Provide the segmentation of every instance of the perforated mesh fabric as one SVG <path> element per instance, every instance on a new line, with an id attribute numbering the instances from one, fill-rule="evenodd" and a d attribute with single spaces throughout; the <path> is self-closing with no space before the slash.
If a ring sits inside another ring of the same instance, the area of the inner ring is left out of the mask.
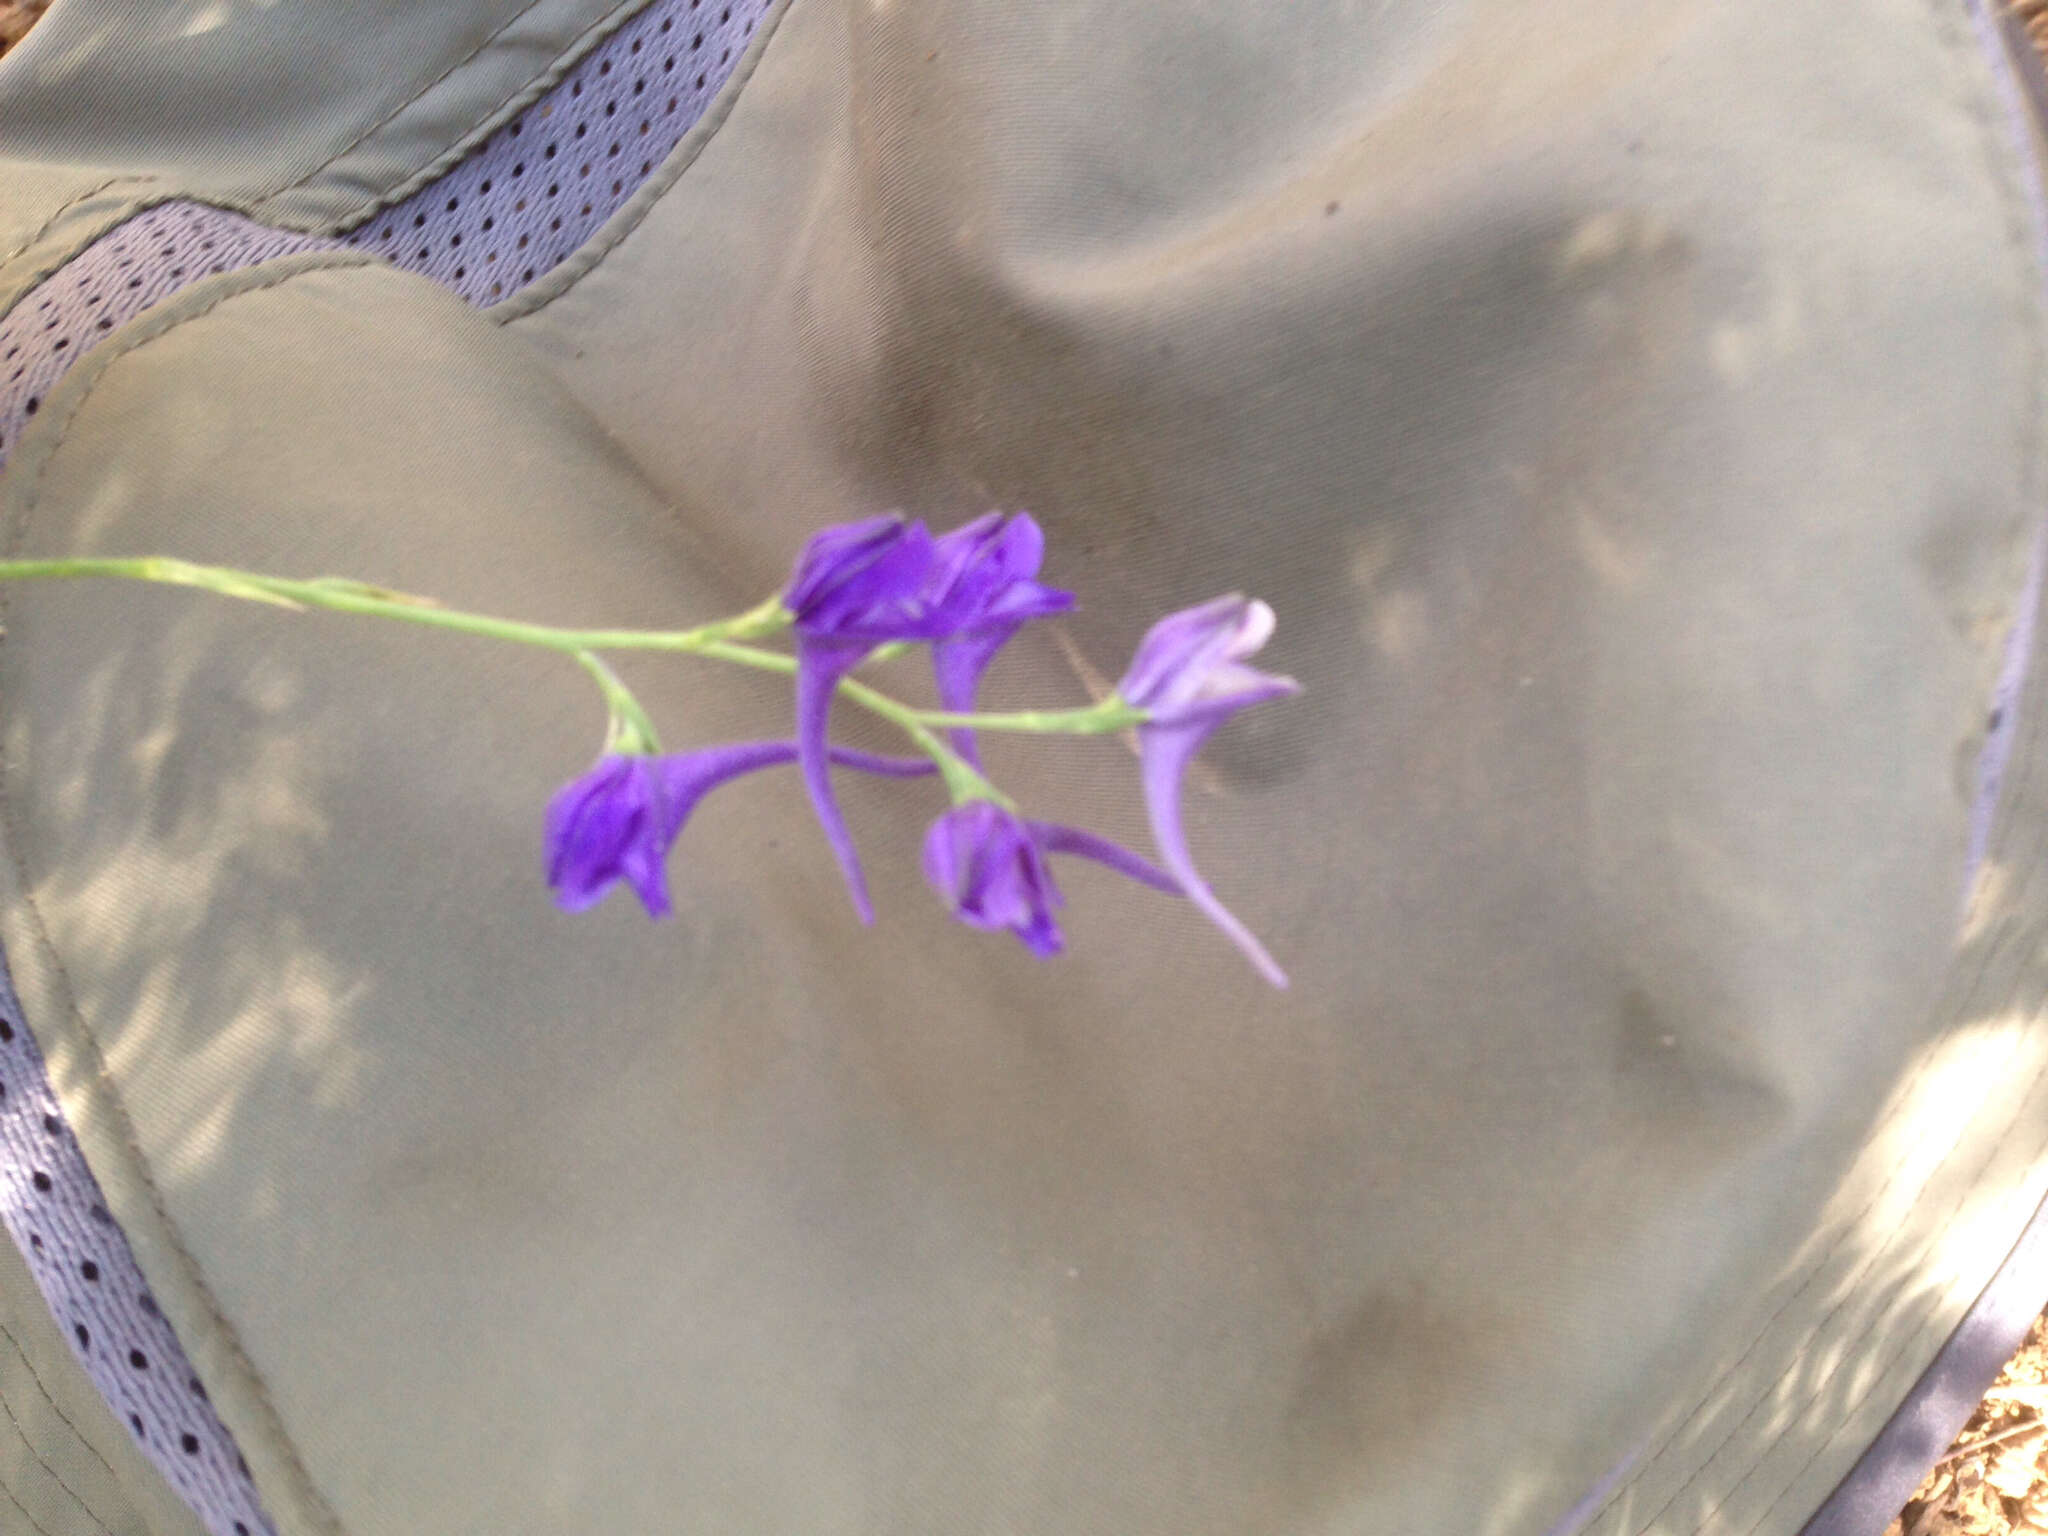
<path id="1" fill-rule="evenodd" d="M 116 227 L 51 276 L 0 319 L 0 467 L 29 420 L 74 361 L 100 339 L 172 293 L 203 278 L 334 243 L 315 236 L 273 230 L 231 213 L 187 201 L 157 205 Z"/>
<path id="2" fill-rule="evenodd" d="M 150 1292 L 120 1230 L 102 1202 L 96 1183 L 48 1085 L 45 1067 L 4 974 L 0 972 L 0 1218 L 98 1390 L 139 1445 L 214 1536 L 255 1536 L 272 1532 L 245 1465 Z"/>
<path id="3" fill-rule="evenodd" d="M 769 6 L 769 0 L 657 0 L 589 54 L 551 91 L 449 173 L 343 237 L 349 243 L 444 284 L 472 303 L 489 305 L 532 282 L 571 254 L 628 199 L 692 126 L 727 80 Z"/>

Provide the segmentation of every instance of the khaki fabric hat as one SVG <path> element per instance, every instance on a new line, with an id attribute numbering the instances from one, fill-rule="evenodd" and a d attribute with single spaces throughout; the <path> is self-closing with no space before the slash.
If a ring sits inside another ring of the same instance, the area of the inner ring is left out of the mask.
<path id="1" fill-rule="evenodd" d="M 121 584 L 17 585 L 0 594 L 0 937 L 18 996 L 5 1089 L 19 1107 L 0 1189 L 0 1528 L 71 1533 L 588 1533 L 1784 1533 L 1861 1517 L 1839 1486 L 1940 1394 L 1911 1394 L 2008 1257 L 2048 1188 L 2048 773 L 2029 572 L 2043 509 L 2043 200 L 2024 88 L 1989 10 L 1947 0 L 1212 4 L 1212 0 L 663 0 L 61 1 L 0 67 L 0 354 L 0 522 L 12 555 L 164 553 L 298 575 L 338 572 L 544 622 L 669 625 L 733 612 L 776 590 L 807 533 L 896 506 L 946 527 L 990 508 L 1031 508 L 1079 613 L 1021 638 L 987 685 L 993 704 L 1087 699 L 1162 612 L 1242 589 L 1280 615 L 1266 660 L 1306 688 L 1219 735 L 1188 798 L 1198 858 L 1295 981 L 1275 993 L 1185 905 L 1077 871 L 1056 964 L 947 922 L 916 870 L 929 792 L 847 785 L 881 920 L 858 926 L 793 776 L 723 790 L 681 840 L 670 924 L 621 900 L 566 918 L 538 879 L 540 807 L 596 750 L 603 721 L 576 669 L 480 643 Z M 993 771 L 1034 811 L 1145 843 L 1134 759 L 1113 741 L 990 746 Z M 673 746 L 787 731 L 788 697 L 769 682 L 675 661 L 628 670 Z"/>

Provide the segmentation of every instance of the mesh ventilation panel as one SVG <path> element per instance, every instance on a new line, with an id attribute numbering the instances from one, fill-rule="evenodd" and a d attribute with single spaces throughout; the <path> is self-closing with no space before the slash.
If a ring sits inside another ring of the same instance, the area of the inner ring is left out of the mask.
<path id="1" fill-rule="evenodd" d="M 0 972 L 0 1222 L 24 1256 L 39 1289 L 98 1390 L 141 1448 L 214 1536 L 271 1536 L 273 1528 L 263 1513 L 248 1470 L 150 1292 L 50 1089 L 40 1052 L 26 1030 L 12 988 Z"/>
<path id="2" fill-rule="evenodd" d="M 449 173 L 342 237 L 345 242 L 442 283 L 473 304 L 488 305 L 532 282 L 573 253 L 633 194 L 694 124 L 731 74 L 772 0 L 656 0 L 585 57 L 550 91 Z"/>
<path id="3" fill-rule="evenodd" d="M 159 204 L 114 228 L 41 283 L 0 320 L 0 467 L 47 395 L 78 357 L 111 331 L 191 282 L 305 250 L 333 247 L 333 240 L 272 230 L 234 214 L 191 202 Z"/>

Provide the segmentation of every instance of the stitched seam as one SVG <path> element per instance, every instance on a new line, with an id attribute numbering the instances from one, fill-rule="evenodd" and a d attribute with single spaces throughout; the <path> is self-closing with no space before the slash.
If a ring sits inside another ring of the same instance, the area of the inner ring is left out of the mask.
<path id="1" fill-rule="evenodd" d="M 22 890 L 22 902 L 56 982 L 105 1107 L 127 1151 L 134 1176 L 158 1220 L 169 1247 L 217 1333 L 216 1337 L 240 1370 L 268 1426 L 274 1444 L 301 1497 L 333 1536 L 343 1536 L 342 1526 L 304 1466 L 262 1378 L 215 1301 L 201 1268 L 185 1245 L 157 1187 L 122 1098 L 112 1078 L 97 1040 L 78 1006 L 68 971 L 53 942 L 15 850 L 19 837 L 8 836 L 0 852 L 13 865 Z M 231 289 L 158 330 L 138 337 L 117 351 L 99 347 L 81 366 L 95 366 L 84 389 L 70 401 L 55 436 L 44 449 L 21 505 L 8 545 L 15 546 L 30 519 L 48 470 L 97 382 L 112 364 L 210 313 L 232 299 L 278 287 L 306 273 L 375 264 L 373 259 L 352 251 L 308 253 L 253 283 Z M 0 826 L 13 831 L 17 825 L 11 801 L 0 787 Z"/>
<path id="2" fill-rule="evenodd" d="M 716 100 L 657 169 L 591 238 L 535 283 L 536 288 L 558 281 L 560 285 L 533 301 L 522 301 L 518 293 L 481 312 L 501 325 L 537 313 L 570 293 L 643 223 L 660 200 L 694 164 L 731 115 L 793 0 L 779 0 L 763 17 L 752 45 L 723 85 Z"/>
<path id="3" fill-rule="evenodd" d="M 0 257 L 0 265 L 8 262 L 23 254 L 43 239 L 65 215 L 86 201 L 124 182 L 131 182 L 139 186 L 154 183 L 159 179 L 152 175 L 124 175 L 113 177 L 79 193 L 55 209 L 39 228 L 24 241 Z"/>
<path id="4" fill-rule="evenodd" d="M 16 1497 L 11 1487 L 4 1479 L 0 1479 L 0 1493 L 6 1494 L 8 1501 L 20 1512 L 40 1536 L 51 1536 L 51 1534 Z"/>
<path id="5" fill-rule="evenodd" d="M 484 38 L 467 54 L 450 64 L 445 70 L 323 162 L 300 174 L 265 188 L 253 196 L 252 202 L 273 196 L 286 189 L 302 185 L 347 156 L 389 125 L 462 68 L 480 56 L 503 35 L 528 17 L 544 0 L 531 1 Z M 575 36 L 563 53 L 572 51 L 616 13 L 609 13 Z M 519 88 L 524 91 L 555 66 L 552 59 L 546 68 Z M 629 0 L 626 12 L 641 10 L 650 0 Z"/>
<path id="6" fill-rule="evenodd" d="M 1899 1178 L 1912 1156 L 1909 1148 L 1854 1217 L 1844 1222 L 1824 1252 L 1816 1256 L 1795 1289 L 1760 1325 L 1748 1346 L 1700 1395 L 1692 1410 L 1638 1465 L 1634 1472 L 1615 1488 L 1582 1529 L 1590 1530 L 1614 1510 L 1618 1502 L 1671 1454 L 1686 1432 L 1711 1407 L 1713 1398 L 1754 1356 L 1778 1320 L 1819 1280 L 1850 1239 L 1863 1226 Z M 1945 1025 L 1970 1012 L 1993 964 L 2018 937 L 2016 919 L 2002 920 L 1995 937 L 1983 943 L 1973 974 L 1958 1003 L 1941 1014 Z M 1770 1400 L 1770 1387 L 1764 1388 L 1740 1422 L 1725 1435 L 1653 1514 L 1634 1529 L 1634 1536 L 1645 1536 L 1661 1517 L 1702 1475 L 1762 1406 Z M 1900 1088 L 1889 1113 L 1870 1127 L 1865 1144 L 1894 1126 L 1912 1101 L 1914 1092 L 1932 1066 L 1932 1052 L 1924 1052 Z M 2023 427 L 2021 492 L 2028 505 L 2034 503 L 2029 482 L 2037 479 L 2038 433 Z M 2025 752 L 2003 797 L 2008 805 L 2019 803 L 2042 751 Z M 1890 1254 L 1899 1231 L 1895 1225 L 1890 1235 L 1873 1249 L 1846 1284 L 1851 1293 L 1873 1266 Z M 1997 828 L 1985 858 L 2009 855 L 2013 831 L 2009 814 Z M 1804 1333 L 1791 1352 L 1802 1353 L 1848 1302 L 1846 1297 Z M 2034 718 L 2028 744 L 2038 749 L 2042 711 L 2048 708 L 2048 699 L 2037 699 L 2029 712 Z M 2007 1057 L 2018 1054 L 2038 1033 L 2038 1014 L 2023 1037 L 2015 1037 Z M 2042 388 L 2038 324 L 2032 399 L 2039 401 Z M 1946 1155 L 1928 1171 L 1925 1182 L 1930 1183 L 1951 1163 L 1951 1155 Z M 2026 288 L 2035 295 L 2034 310 L 2039 315 L 2039 278 L 2030 273 Z M 2016 242 L 2025 261 L 2024 240 L 2018 240 L 2010 218 L 2007 230 L 2009 252 Z M 1952 1210 L 1927 1241 L 1933 1242 L 1954 1218 Z M 2038 1087 L 2048 1068 L 2044 1068 L 2030 1083 L 2029 1092 Z M 1953 55 L 1953 36 L 1945 26 L 1941 32 Z M 2010 208 L 2010 184 L 2001 173 L 1997 181 L 2007 191 Z M 2005 996 L 2007 1003 L 2019 987 L 2016 980 Z M 1986 127 L 1981 104 L 1977 116 L 1980 128 Z M 2002 160 L 1993 153 L 1994 168 L 2002 172 Z M 1912 1209 L 1920 1207 L 1922 1196 L 1915 1195 Z M 2010 909 L 2018 911 L 2022 904 L 2015 898 Z M 1938 7 L 1946 0 L 1931 0 Z M 2030 864 L 2027 885 L 2032 885 Z"/>
<path id="7" fill-rule="evenodd" d="M 118 1475 L 94 1443 L 56 1400 L 30 1358 L 18 1337 L 4 1323 L 0 1323 L 0 1337 L 4 1337 L 13 1349 L 46 1403 L 108 1473 L 118 1481 Z"/>
<path id="8" fill-rule="evenodd" d="M 113 1536 L 108 1526 L 73 1488 L 56 1471 L 30 1438 L 26 1430 L 5 1400 L 4 1394 L 0 1394 L 0 1409 L 37 1463 L 78 1506 L 88 1519 L 106 1536 Z"/>

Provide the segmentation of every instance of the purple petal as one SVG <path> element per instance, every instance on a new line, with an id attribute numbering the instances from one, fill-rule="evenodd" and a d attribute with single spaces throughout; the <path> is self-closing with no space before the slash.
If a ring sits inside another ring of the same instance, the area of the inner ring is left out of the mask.
<path id="1" fill-rule="evenodd" d="M 1185 839 L 1179 800 L 1185 769 L 1225 717 L 1215 714 L 1180 725 L 1147 725 L 1139 728 L 1143 790 L 1153 834 L 1166 869 L 1176 878 L 1183 893 L 1224 932 L 1271 984 L 1284 989 L 1288 984 L 1286 975 L 1252 933 L 1222 905 L 1194 867 Z"/>
<path id="2" fill-rule="evenodd" d="M 1104 865 L 1116 872 L 1172 896 L 1184 895 L 1181 883 L 1168 873 L 1137 854 L 1108 839 L 1069 825 L 1027 820 L 1026 825 L 1036 843 L 1043 851 L 1084 857 Z"/>
<path id="3" fill-rule="evenodd" d="M 949 810 L 934 821 L 924 842 L 923 861 L 927 880 L 958 920 L 985 931 L 1011 931 L 1036 957 L 1049 958 L 1064 946 L 1053 912 L 1064 902 L 1025 824 L 1004 808 L 987 801 L 972 801 Z"/>
<path id="4" fill-rule="evenodd" d="M 863 644 L 837 645 L 799 638 L 799 664 L 795 692 L 798 758 L 815 813 L 840 866 L 858 917 L 865 924 L 873 924 L 873 911 L 857 851 L 835 797 L 830 777 L 827 740 L 831 704 L 838 682 L 864 659 L 872 647 Z"/>
<path id="5" fill-rule="evenodd" d="M 626 881 L 652 917 L 664 917 L 672 910 L 665 883 L 664 858 L 670 837 L 662 788 L 651 758 L 609 755 L 551 797 L 544 820 L 545 873 L 559 906 L 570 912 L 584 911 L 602 899 L 614 881 Z"/>

